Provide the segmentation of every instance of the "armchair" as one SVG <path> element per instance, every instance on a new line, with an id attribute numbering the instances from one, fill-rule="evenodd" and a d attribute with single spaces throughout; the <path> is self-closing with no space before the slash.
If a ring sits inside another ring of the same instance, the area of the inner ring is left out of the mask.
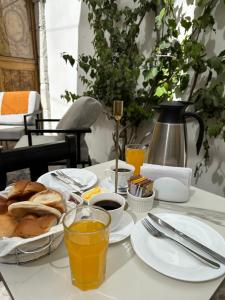
<path id="1" fill-rule="evenodd" d="M 40 106 L 40 96 L 37 92 L 33 91 L 17 91 L 15 92 L 0 92 L 0 141 L 16 141 L 20 139 L 20 137 L 27 133 L 28 128 L 34 125 L 34 118 L 40 118 L 41 110 L 39 110 Z"/>
<path id="2" fill-rule="evenodd" d="M 13 171 L 28 168 L 30 169 L 30 176 L 32 181 L 36 181 L 38 177 L 47 172 L 48 172 L 48 165 L 52 162 L 57 161 L 61 161 L 62 159 L 66 159 L 67 167 L 76 167 L 76 141 L 73 136 L 69 135 L 65 137 L 65 141 L 62 141 L 51 143 L 33 146 L 23 147 L 18 149 L 4 150 L 5 151 L 0 150 L 0 190 L 6 189 L 7 181 L 7 173 Z"/>
<path id="3" fill-rule="evenodd" d="M 66 134 L 74 134 L 76 139 L 76 158 L 77 164 L 81 164 L 84 168 L 85 164 L 91 165 L 91 161 L 89 155 L 88 147 L 84 138 L 86 133 L 90 133 L 91 131 L 90 127 L 97 119 L 100 113 L 102 108 L 100 103 L 93 98 L 89 97 L 81 97 L 75 101 L 61 119 L 62 120 L 54 119 L 36 119 L 36 129 L 27 129 L 27 135 L 22 136 L 18 142 L 15 147 L 16 148 L 22 147 L 30 145 L 35 145 L 63 140 Z M 56 129 L 40 129 L 40 125 L 47 121 L 48 122 L 58 122 Z M 47 134 L 57 134 L 55 135 L 45 135 Z"/>

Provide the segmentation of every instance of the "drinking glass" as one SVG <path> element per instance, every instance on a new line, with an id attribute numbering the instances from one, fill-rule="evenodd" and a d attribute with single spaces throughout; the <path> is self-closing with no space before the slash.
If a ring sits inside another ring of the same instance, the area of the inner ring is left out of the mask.
<path id="1" fill-rule="evenodd" d="M 144 147 L 140 144 L 128 144 L 125 149 L 125 158 L 127 163 L 132 165 L 135 167 L 134 174 L 135 176 L 140 175 L 140 169 L 143 164 L 145 155 L 145 151 Z"/>
<path id="2" fill-rule="evenodd" d="M 71 273 L 72 284 L 76 286 L 82 290 L 86 290 L 98 288 L 104 280 L 105 276 L 106 260 L 106 256 L 109 239 L 109 227 L 111 220 L 110 214 L 106 211 L 99 207 L 93 206 L 80 206 L 74 209 L 73 209 L 66 214 L 63 219 L 64 231 L 64 239 L 69 257 Z"/>

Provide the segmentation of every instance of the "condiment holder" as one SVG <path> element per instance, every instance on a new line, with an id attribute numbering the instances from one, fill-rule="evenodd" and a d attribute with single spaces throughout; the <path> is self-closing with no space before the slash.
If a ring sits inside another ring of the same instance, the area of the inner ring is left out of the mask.
<path id="1" fill-rule="evenodd" d="M 152 195 L 148 197 L 141 197 L 135 196 L 129 193 L 129 190 L 127 190 L 127 200 L 128 204 L 131 209 L 132 210 L 136 212 L 143 213 L 141 212 L 146 212 L 152 209 L 153 205 L 153 203 L 155 196 L 155 192 L 153 189 L 152 194 Z"/>

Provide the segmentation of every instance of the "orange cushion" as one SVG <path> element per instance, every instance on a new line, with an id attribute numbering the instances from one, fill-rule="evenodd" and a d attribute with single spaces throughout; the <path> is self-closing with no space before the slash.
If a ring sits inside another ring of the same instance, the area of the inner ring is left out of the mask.
<path id="1" fill-rule="evenodd" d="M 28 113 L 28 107 L 29 91 L 21 91 L 19 92 L 6 92 L 4 93 L 1 107 L 1 113 L 2 115 L 15 114 L 24 114 Z"/>

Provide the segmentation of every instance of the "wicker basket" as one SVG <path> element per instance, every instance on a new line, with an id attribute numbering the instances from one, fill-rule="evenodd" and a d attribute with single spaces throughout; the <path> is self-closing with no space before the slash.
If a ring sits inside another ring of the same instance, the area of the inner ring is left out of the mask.
<path id="1" fill-rule="evenodd" d="M 0 257 L 0 263 L 17 264 L 25 263 L 26 262 L 35 260 L 41 257 L 51 253 L 59 246 L 63 239 L 63 233 L 62 216 L 58 225 L 53 227 L 53 230 L 47 233 L 34 238 L 26 238 L 28 239 L 16 238 L 19 240 L 14 240 L 15 238 L 1 238 L 8 241 L 6 242 L 12 243 L 12 250 L 5 255 Z M 75 207 L 77 205 L 70 201 L 69 200 L 70 194 L 57 190 L 62 193 L 64 200 L 66 204 L 67 211 Z M 83 200 L 80 196 L 76 196 L 77 200 L 82 204 Z M 6 192 L 0 192 L 2 195 Z M 4 247 L 2 243 L 3 249 Z M 1 255 L 1 248 L 0 253 Z"/>

